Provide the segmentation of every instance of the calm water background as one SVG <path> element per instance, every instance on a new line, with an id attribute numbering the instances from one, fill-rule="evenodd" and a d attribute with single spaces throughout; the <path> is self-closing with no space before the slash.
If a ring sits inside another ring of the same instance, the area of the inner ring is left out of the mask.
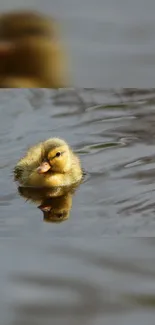
<path id="1" fill-rule="evenodd" d="M 154 237 L 155 231 L 155 90 L 129 91 L 78 90 L 80 91 L 68 90 L 56 92 L 44 90 L 0 90 L 0 250 L 0 286 L 1 290 L 0 301 L 0 323 L 4 325 L 33 324 L 67 324 L 111 325 L 146 324 L 153 325 L 155 313 L 155 240 L 141 237 Z M 59 224 L 44 223 L 42 213 L 33 203 L 27 202 L 18 195 L 16 185 L 12 179 L 12 171 L 15 164 L 29 146 L 52 135 L 65 138 L 79 155 L 87 174 L 85 181 L 79 188 L 73 198 L 73 203 L 69 220 Z"/>
<path id="2" fill-rule="evenodd" d="M 86 87 L 152 87 L 155 82 L 155 21 L 154 17 L 155 7 L 155 0 L 132 0 L 128 1 L 120 0 L 42 0 L 6 0 L 1 2 L 0 7 L 0 11 L 21 8 L 33 8 L 49 14 L 53 15 L 59 19 L 62 26 L 64 41 L 67 45 L 67 49 L 70 59 L 70 70 L 75 86 Z"/>

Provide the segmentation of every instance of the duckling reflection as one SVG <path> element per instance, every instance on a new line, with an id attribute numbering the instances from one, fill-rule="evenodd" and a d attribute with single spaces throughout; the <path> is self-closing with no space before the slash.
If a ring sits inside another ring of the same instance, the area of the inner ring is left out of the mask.
<path id="1" fill-rule="evenodd" d="M 45 200 L 38 208 L 43 212 L 44 220 L 44 221 L 49 222 L 53 222 L 58 223 L 66 220 L 69 218 L 70 212 L 72 205 L 72 195 L 71 193 L 67 193 L 67 195 L 62 196 Z"/>
<path id="2" fill-rule="evenodd" d="M 19 186 L 18 188 L 18 192 L 21 196 L 34 203 L 35 204 L 39 204 L 38 207 L 43 213 L 43 220 L 47 222 L 55 223 L 59 223 L 68 219 L 70 214 L 70 211 L 72 207 L 72 198 L 75 193 L 76 190 L 80 184 L 79 183 L 71 187 L 67 187 L 44 189 L 25 187 Z"/>
<path id="3" fill-rule="evenodd" d="M 1 74 L 0 83 L 0 87 L 3 88 L 7 87 L 12 88 L 59 88 L 68 87 L 68 79 L 66 65 L 67 60 L 64 49 L 60 40 L 57 22 L 53 19 L 37 12 L 25 11 L 14 11 L 12 12 L 5 13 L 0 16 L 0 76 Z"/>

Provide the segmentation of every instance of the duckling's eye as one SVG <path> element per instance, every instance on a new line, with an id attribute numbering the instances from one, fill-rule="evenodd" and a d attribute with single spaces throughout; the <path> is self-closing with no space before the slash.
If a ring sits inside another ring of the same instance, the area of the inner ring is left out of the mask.
<path id="1" fill-rule="evenodd" d="M 56 155 L 56 157 L 60 157 L 61 156 L 61 152 L 57 152 Z"/>

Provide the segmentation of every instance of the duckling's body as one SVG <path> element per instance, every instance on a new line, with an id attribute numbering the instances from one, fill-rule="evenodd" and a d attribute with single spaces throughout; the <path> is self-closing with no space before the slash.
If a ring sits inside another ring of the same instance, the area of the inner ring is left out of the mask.
<path id="1" fill-rule="evenodd" d="M 31 37 L 24 38 L 15 43 L 10 55 L 8 56 L 6 70 L 6 75 L 13 76 L 25 77 L 31 80 L 36 79 L 40 88 L 62 88 L 68 86 L 67 81 L 67 73 L 65 70 L 65 61 L 64 54 L 62 50 L 59 42 L 54 40 L 52 41 L 44 37 Z"/>
<path id="2" fill-rule="evenodd" d="M 34 146 L 29 149 L 27 153 L 17 164 L 14 170 L 15 179 L 23 186 L 42 187 L 48 187 L 67 186 L 76 183 L 82 179 L 82 171 L 80 162 L 78 157 L 73 153 L 71 149 L 65 141 L 58 138 L 51 138 Z"/>

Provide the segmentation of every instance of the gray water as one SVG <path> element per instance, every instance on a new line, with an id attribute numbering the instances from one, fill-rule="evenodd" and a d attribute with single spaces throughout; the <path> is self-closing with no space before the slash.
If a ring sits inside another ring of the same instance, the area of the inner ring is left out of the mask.
<path id="1" fill-rule="evenodd" d="M 155 108 L 155 91 L 151 89 L 141 91 L 133 90 L 128 91 L 78 90 L 64 90 L 56 92 L 47 90 L 15 90 L 0 90 L 0 250 L 0 292 L 0 323 L 4 325 L 33 324 L 76 324 L 103 325 L 154 324 L 155 288 L 154 284 L 155 274 L 154 236 L 155 232 L 155 193 L 154 189 L 155 177 Z M 15 164 L 28 147 L 51 136 L 58 136 L 66 139 L 79 155 L 86 173 L 85 179 L 73 196 L 72 206 L 68 220 L 57 224 L 44 222 L 42 213 L 33 202 L 27 201 L 19 195 L 12 173 Z"/>
<path id="2" fill-rule="evenodd" d="M 0 11 L 13 9 L 26 8 L 30 8 L 39 10 L 57 17 L 62 25 L 62 34 L 69 58 L 70 72 L 74 85 L 79 87 L 152 87 L 155 82 L 155 21 L 154 17 L 155 7 L 155 0 L 150 0 L 146 1 L 142 0 L 131 0 L 129 1 L 119 0 L 45 0 L 5 0 L 0 5 Z"/>

